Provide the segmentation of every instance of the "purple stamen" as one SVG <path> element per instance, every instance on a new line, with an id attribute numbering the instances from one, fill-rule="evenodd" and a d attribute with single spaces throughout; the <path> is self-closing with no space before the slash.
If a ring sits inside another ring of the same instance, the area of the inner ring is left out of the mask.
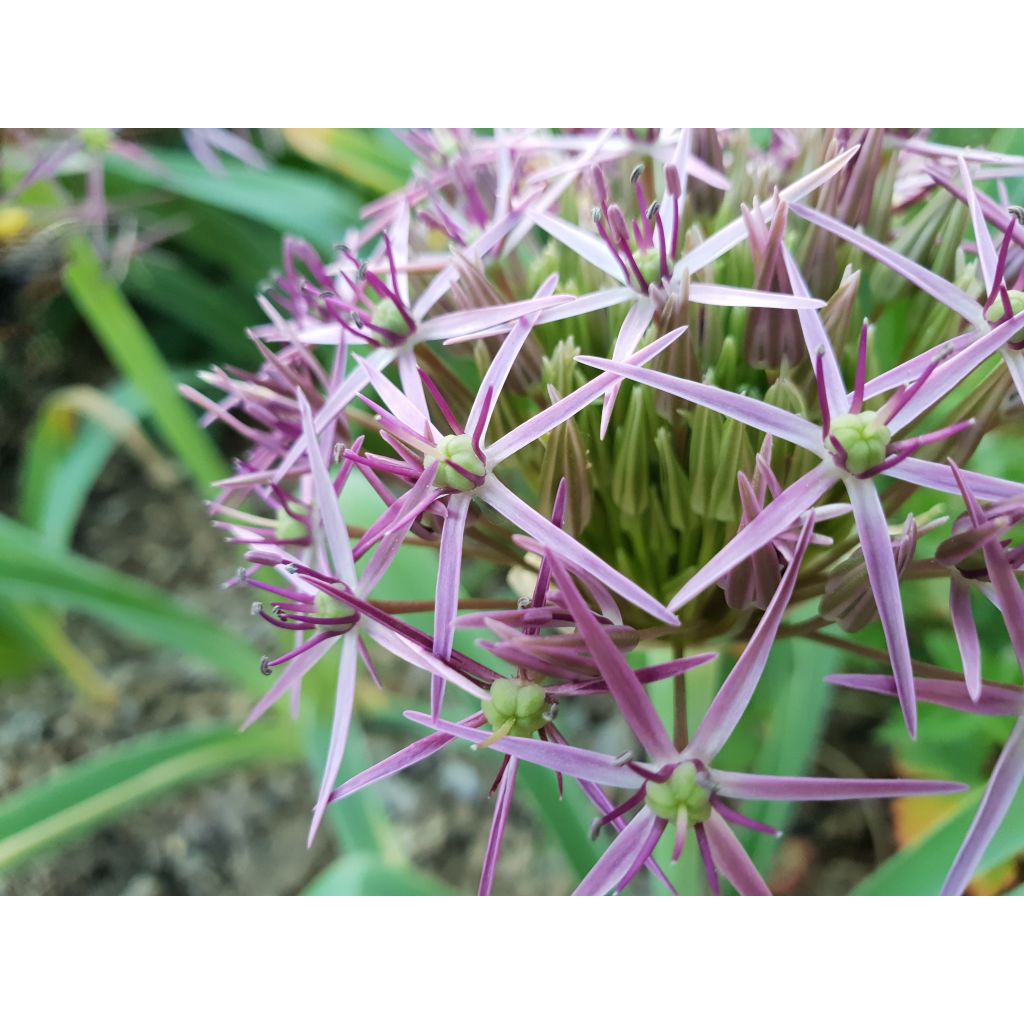
<path id="1" fill-rule="evenodd" d="M 866 381 L 867 361 L 868 319 L 864 318 L 859 340 L 854 393 L 851 405 L 851 412 L 856 414 L 862 411 Z"/>
<path id="2" fill-rule="evenodd" d="M 715 896 L 720 896 L 721 892 L 716 870 L 712 857 L 710 847 L 703 824 L 695 824 L 694 830 L 705 869 L 711 894 Z"/>

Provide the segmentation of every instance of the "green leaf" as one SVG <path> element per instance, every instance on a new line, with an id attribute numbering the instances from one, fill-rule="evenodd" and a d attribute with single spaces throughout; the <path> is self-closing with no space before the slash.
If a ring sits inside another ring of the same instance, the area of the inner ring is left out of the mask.
<path id="1" fill-rule="evenodd" d="M 247 764 L 297 758 L 298 753 L 294 730 L 283 728 L 258 730 L 243 734 L 230 727 L 192 726 L 148 735 L 104 750 L 57 770 L 50 778 L 25 787 L 0 802 L 0 870 L 7 870 L 37 854 L 70 842 L 170 791 Z"/>
<path id="2" fill-rule="evenodd" d="M 184 400 L 178 394 L 173 375 L 146 329 L 114 283 L 107 277 L 97 256 L 89 241 L 79 235 L 69 242 L 70 261 L 64 273 L 65 287 L 74 304 L 91 328 L 112 362 L 146 400 L 151 410 L 156 430 L 201 486 L 227 474 L 226 465 L 209 437 L 199 426 Z"/>
<path id="3" fill-rule="evenodd" d="M 591 841 L 589 833 L 590 825 L 599 813 L 574 781 L 567 778 L 563 798 L 559 799 L 554 773 L 521 760 L 518 767 L 517 786 L 522 786 L 533 805 L 547 840 L 558 844 L 570 869 L 581 879 L 587 874 L 607 846 L 610 829 L 597 840 Z"/>
<path id="4" fill-rule="evenodd" d="M 412 154 L 389 132 L 378 130 L 335 128 L 284 129 L 285 139 L 294 149 L 309 161 L 337 172 L 344 177 L 381 195 L 400 189 L 408 181 L 412 163 Z"/>
<path id="5" fill-rule="evenodd" d="M 302 895 L 309 896 L 451 896 L 459 894 L 440 881 L 413 868 L 392 866 L 369 854 L 355 853 L 340 858 L 323 871 L 307 888 Z"/>
<path id="6" fill-rule="evenodd" d="M 212 618 L 192 611 L 154 586 L 84 558 L 53 547 L 34 531 L 0 515 L 0 576 L 4 581 L 4 596 L 8 599 L 81 612 L 136 637 L 198 659 L 251 688 L 258 686 L 257 655 L 242 638 L 228 631 Z"/>
<path id="7" fill-rule="evenodd" d="M 897 852 L 853 889 L 854 895 L 937 895 L 978 808 L 983 791 L 979 788 L 968 795 L 958 809 L 916 842 Z M 1017 795 L 979 865 L 978 874 L 995 867 L 1024 850 L 1024 787 Z"/>
<path id="8" fill-rule="evenodd" d="M 207 344 L 210 359 L 227 359 L 236 364 L 251 364 L 256 351 L 245 335 L 245 329 L 258 313 L 254 299 L 229 282 L 212 280 L 195 272 L 183 262 L 165 252 L 154 251 L 140 254 L 132 262 L 125 281 L 125 288 L 134 301 L 157 312 L 194 333 Z"/>
<path id="9" fill-rule="evenodd" d="M 299 235 L 326 252 L 343 238 L 345 231 L 357 220 L 359 203 L 347 189 L 314 173 L 278 166 L 263 170 L 232 162 L 225 165 L 224 174 L 212 174 L 184 151 L 150 149 L 158 164 L 151 169 L 113 157 L 107 162 L 112 172 L 137 183 L 154 186 L 187 198 L 243 216 L 281 232 Z"/>

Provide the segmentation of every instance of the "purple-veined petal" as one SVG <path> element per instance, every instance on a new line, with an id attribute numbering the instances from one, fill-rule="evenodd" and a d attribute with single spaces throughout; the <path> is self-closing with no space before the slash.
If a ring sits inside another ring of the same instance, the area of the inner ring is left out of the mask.
<path id="1" fill-rule="evenodd" d="M 886 476 L 945 493 L 960 495 L 960 491 L 950 467 L 911 457 L 884 471 Z M 989 501 L 1000 501 L 1024 496 L 1024 485 L 974 472 L 961 470 L 961 475 L 973 494 L 979 499 Z"/>
<path id="2" fill-rule="evenodd" d="M 438 752 L 456 740 L 454 736 L 437 733 L 418 740 L 376 764 L 352 777 L 331 793 L 329 804 L 338 801 L 372 784 L 390 777 L 422 761 Z M 462 720 L 459 724 L 475 727 L 484 723 L 484 716 L 480 713 L 476 713 Z"/>
<path id="3" fill-rule="evenodd" d="M 944 360 L 930 375 L 922 387 L 890 420 L 889 427 L 894 434 L 935 405 L 963 381 L 988 358 L 998 352 L 1002 352 L 1005 357 L 1015 352 L 1004 347 L 1024 326 L 1024 311 L 985 334 L 959 352 Z"/>
<path id="4" fill-rule="evenodd" d="M 343 759 L 354 703 L 358 649 L 357 642 L 357 633 L 354 629 L 342 638 L 341 651 L 337 680 L 335 705 L 325 767 L 309 833 L 307 843 L 311 846 L 330 800 L 335 781 Z"/>
<path id="5" fill-rule="evenodd" d="M 368 384 L 368 378 L 363 368 L 355 367 L 342 384 L 328 396 L 324 404 L 317 412 L 314 423 L 318 431 L 323 431 L 329 427 L 352 401 Z M 278 467 L 273 476 L 274 481 L 280 481 L 291 469 L 306 449 L 305 438 L 301 436 L 293 445 Z M 382 370 L 396 358 L 399 350 L 391 348 L 381 348 L 372 353 L 366 362 L 378 370 Z"/>
<path id="6" fill-rule="evenodd" d="M 1015 726 L 994 768 L 976 815 L 941 890 L 941 895 L 961 895 L 972 879 L 989 844 L 1000 826 L 1024 779 L 1024 718 L 1020 718 Z"/>
<path id="7" fill-rule="evenodd" d="M 634 354 L 636 346 L 653 319 L 656 308 L 654 302 L 646 296 L 637 298 L 625 317 L 613 346 L 612 358 L 620 361 Z M 617 381 L 604 395 L 599 436 L 604 439 L 617 396 L 621 386 L 621 381 Z"/>
<path id="8" fill-rule="evenodd" d="M 823 352 L 823 370 L 825 391 L 832 416 L 837 416 L 849 411 L 850 404 L 833 346 L 819 315 L 813 310 L 799 310 L 798 316 L 809 359 L 813 367 L 819 351 Z M 799 267 L 786 246 L 782 246 L 782 252 L 790 285 L 795 295 L 806 296 L 810 294 Z"/>
<path id="9" fill-rule="evenodd" d="M 671 601 L 669 607 L 675 610 L 683 606 L 720 579 L 733 568 L 767 544 L 789 527 L 833 486 L 839 478 L 839 471 L 830 463 L 823 462 L 799 479 L 776 498 L 690 579 Z"/>
<path id="10" fill-rule="evenodd" d="M 634 302 L 637 298 L 637 292 L 630 288 L 617 286 L 574 297 L 570 301 L 537 314 L 534 320 L 535 325 L 543 325 L 601 310 L 626 302 Z M 443 342 L 447 346 L 458 345 L 469 341 L 496 336 L 504 331 L 505 325 L 500 324 L 495 326 L 447 339 Z"/>
<path id="11" fill-rule="evenodd" d="M 918 676 L 915 681 L 918 700 L 964 712 L 989 716 L 1017 716 L 1024 712 L 1024 687 L 982 683 L 978 699 L 974 700 L 966 692 L 964 682 L 959 679 L 927 678 Z M 826 677 L 826 682 L 862 691 L 888 696 L 896 696 L 895 681 L 891 675 L 868 674 L 837 674 Z"/>
<path id="12" fill-rule="evenodd" d="M 673 282 L 680 283 L 684 273 L 694 274 L 710 264 L 742 242 L 747 236 L 746 224 L 743 218 L 739 217 L 684 255 L 676 264 L 673 274 Z M 766 224 L 774 217 L 780 202 L 791 203 L 803 198 L 824 184 L 840 171 L 857 153 L 859 146 L 853 146 L 804 176 L 760 204 L 760 213 Z"/>
<path id="13" fill-rule="evenodd" d="M 512 323 L 522 317 L 537 312 L 572 303 L 574 298 L 569 295 L 553 295 L 474 309 L 442 314 L 421 324 L 414 336 L 417 342 L 443 340 L 477 332 L 496 326 Z"/>
<path id="14" fill-rule="evenodd" d="M 354 361 L 364 373 L 368 382 L 394 417 L 418 435 L 437 438 L 439 434 L 430 424 L 425 404 L 425 399 L 422 407 L 393 383 L 371 363 L 354 354 Z"/>
<path id="15" fill-rule="evenodd" d="M 287 692 L 296 688 L 300 685 L 305 673 L 337 643 L 338 637 L 334 637 L 302 653 L 286 664 L 280 677 L 254 707 L 241 726 L 240 731 L 248 729 L 275 703 Z"/>
<path id="16" fill-rule="evenodd" d="M 981 305 L 955 285 L 886 246 L 841 222 L 812 208 L 795 204 L 790 207 L 801 218 L 833 234 L 858 248 L 973 324 L 980 326 L 985 323 Z"/>
<path id="17" fill-rule="evenodd" d="M 583 792 L 602 816 L 608 814 L 613 808 L 613 803 L 604 793 L 598 785 L 585 780 L 577 779 L 578 784 Z M 673 895 L 677 895 L 675 888 L 652 857 L 646 861 L 647 870 L 665 886 Z M 548 726 L 548 732 L 555 742 L 564 744 L 566 741 L 554 726 Z M 617 832 L 621 832 L 627 825 L 619 816 L 612 820 L 611 825 Z"/>
<path id="18" fill-rule="evenodd" d="M 617 261 L 599 235 L 586 232 L 562 219 L 540 211 L 533 211 L 529 215 L 539 227 L 578 255 L 585 261 L 608 275 L 620 283 L 625 283 L 625 277 Z"/>
<path id="19" fill-rule="evenodd" d="M 477 699 L 486 699 L 488 695 L 487 691 L 463 674 L 422 647 L 379 622 L 368 621 L 364 619 L 360 627 L 379 645 L 409 663 L 443 678 Z"/>
<path id="20" fill-rule="evenodd" d="M 489 748 L 564 775 L 602 785 L 635 788 L 640 780 L 639 776 L 629 767 L 606 755 L 576 747 L 529 738 L 506 737 L 490 744 Z M 430 729 L 478 744 L 491 740 L 491 732 L 444 720 L 433 721 L 429 715 L 407 710 L 405 717 L 418 724 Z"/>
<path id="21" fill-rule="evenodd" d="M 486 451 L 488 465 L 492 467 L 548 433 L 560 424 L 571 418 L 613 386 L 620 382 L 621 375 L 616 373 L 603 373 L 518 426 L 503 437 L 495 441 Z M 623 365 L 640 366 L 654 358 L 683 334 L 688 329 L 684 326 L 669 332 L 625 360 Z"/>
<path id="22" fill-rule="evenodd" d="M 900 583 L 885 513 L 873 481 L 847 477 L 845 482 L 852 506 L 869 581 L 887 644 L 904 718 L 910 735 L 916 737 L 917 717 L 914 690 L 914 677 L 900 593 Z"/>
<path id="23" fill-rule="evenodd" d="M 803 418 L 755 399 L 719 388 L 622 362 L 596 357 L 578 356 L 578 362 L 621 377 L 625 377 L 717 412 L 750 426 L 801 446 L 819 455 L 823 454 L 820 429 Z"/>
<path id="24" fill-rule="evenodd" d="M 787 608 L 796 584 L 798 574 L 813 531 L 814 518 L 812 513 L 804 524 L 792 559 L 758 625 L 729 675 L 717 693 L 687 749 L 687 753 L 705 762 L 710 762 L 720 752 L 747 708 L 762 674 L 777 632 Z"/>
<path id="25" fill-rule="evenodd" d="M 806 311 L 819 309 L 825 306 L 826 302 L 807 295 L 790 294 L 783 292 L 775 292 L 722 285 L 693 282 L 689 285 L 688 299 L 696 304 L 738 308 L 757 308 Z"/>
<path id="26" fill-rule="evenodd" d="M 677 757 L 677 751 L 643 686 L 621 652 L 598 621 L 580 594 L 575 584 L 557 556 L 549 551 L 547 555 L 562 598 L 570 612 L 603 678 L 629 726 L 650 757 L 657 762 L 666 762 Z"/>
<path id="27" fill-rule="evenodd" d="M 435 596 L 435 632 L 433 648 L 434 655 L 443 660 L 451 655 L 458 605 L 465 526 L 472 498 L 469 494 L 458 493 L 452 495 L 448 504 L 448 515 L 442 526 Z M 444 692 L 444 678 L 436 673 L 431 680 L 431 713 L 434 718 L 439 718 Z"/>
<path id="28" fill-rule="evenodd" d="M 649 808 L 644 807 L 619 834 L 574 891 L 573 896 L 602 896 L 614 890 L 632 866 L 646 845 L 653 829 L 657 827 L 658 820 Z"/>
<path id="29" fill-rule="evenodd" d="M 567 561 L 598 577 L 612 590 L 658 620 L 675 625 L 679 622 L 672 613 L 637 584 L 612 567 L 517 496 L 491 473 L 476 493 L 479 498 L 518 528 L 547 547 L 558 552 Z"/>
<path id="30" fill-rule="evenodd" d="M 495 354 L 480 384 L 465 426 L 465 432 L 473 437 L 483 416 L 482 427 L 479 435 L 483 444 L 489 421 L 508 376 L 517 357 L 537 320 L 538 314 L 532 314 L 518 320 Z M 535 294 L 535 298 L 551 296 L 558 282 L 558 274 L 552 274 L 542 284 Z"/>
<path id="31" fill-rule="evenodd" d="M 987 332 L 973 330 L 939 344 L 885 372 L 866 382 L 864 394 L 865 399 L 876 397 L 901 386 L 909 385 L 918 379 L 924 370 L 943 353 L 947 353 L 947 358 L 951 359 L 979 339 L 987 336 Z"/>
<path id="32" fill-rule="evenodd" d="M 950 583 L 950 612 L 952 625 L 961 656 L 966 687 L 972 700 L 977 701 L 981 695 L 981 653 L 977 629 L 971 608 L 970 587 L 968 583 L 958 576 L 954 576 Z"/>
<path id="33" fill-rule="evenodd" d="M 460 265 L 454 261 L 450 261 L 430 282 L 416 301 L 411 311 L 414 320 L 420 322 L 440 299 L 445 295 L 460 275 Z M 520 217 L 519 211 L 511 211 L 486 230 L 462 252 L 465 257 L 469 261 L 485 257 L 512 229 Z"/>
<path id="34" fill-rule="evenodd" d="M 484 857 L 478 891 L 478 896 L 487 896 L 491 894 L 503 837 L 513 796 L 519 760 L 512 756 L 506 765 L 496 794 L 493 817 Z"/>
<path id="35" fill-rule="evenodd" d="M 962 152 L 958 157 L 958 165 L 966 197 L 976 241 L 986 296 L 991 294 L 996 283 L 995 279 L 998 257 L 972 183 L 970 173 Z"/>
<path id="36" fill-rule="evenodd" d="M 337 577 L 350 586 L 356 586 L 355 567 L 348 533 L 326 464 L 321 453 L 310 406 L 300 389 L 296 393 L 302 417 L 303 433 L 312 479 L 314 496 L 319 516 L 323 525 L 325 539 Z"/>
<path id="37" fill-rule="evenodd" d="M 1014 568 L 1010 563 L 1006 550 L 997 538 L 990 538 L 981 545 L 988 576 L 992 583 L 1005 624 L 1020 667 L 1024 672 L 1024 595 L 1018 582 Z M 953 473 L 959 483 L 962 496 L 974 526 L 981 527 L 985 522 L 984 514 L 958 468 L 951 464 Z"/>
<path id="38" fill-rule="evenodd" d="M 772 896 L 770 890 L 738 839 L 721 815 L 713 810 L 711 816 L 703 826 L 706 834 L 715 866 L 731 883 L 739 894 L 745 896 Z"/>
<path id="39" fill-rule="evenodd" d="M 382 531 L 375 541 L 377 545 L 364 569 L 355 591 L 360 595 L 370 594 L 395 559 L 416 518 L 423 512 L 424 508 L 436 499 L 437 491 L 432 487 L 440 463 L 436 462 L 425 470 L 403 498 L 396 502 L 386 511 L 385 516 L 394 509 L 395 513 L 386 529 Z"/>
<path id="40" fill-rule="evenodd" d="M 1004 348 L 1001 354 L 1019 397 L 1024 403 L 1024 353 L 1010 348 Z"/>
<path id="41" fill-rule="evenodd" d="M 965 791 L 968 787 L 962 784 L 940 780 L 896 779 L 856 779 L 771 776 L 713 770 L 712 775 L 719 794 L 730 798 L 773 801 L 833 801 L 951 794 Z"/>

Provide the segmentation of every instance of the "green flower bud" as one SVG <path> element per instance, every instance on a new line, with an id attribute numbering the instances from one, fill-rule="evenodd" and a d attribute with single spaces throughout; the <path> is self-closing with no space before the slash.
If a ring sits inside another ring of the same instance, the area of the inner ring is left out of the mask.
<path id="1" fill-rule="evenodd" d="M 511 679 L 498 679 L 491 684 L 490 699 L 482 701 L 482 711 L 494 731 L 517 737 L 529 738 L 546 724 L 545 712 L 547 704 L 547 697 L 543 687 L 534 683 L 526 683 Z"/>
<path id="2" fill-rule="evenodd" d="M 399 309 L 391 299 L 385 298 L 375 306 L 372 319 L 374 326 L 400 336 L 406 336 L 409 332 L 409 325 Z"/>
<path id="3" fill-rule="evenodd" d="M 857 476 L 879 465 L 885 458 L 891 434 L 887 426 L 879 421 L 876 413 L 869 411 L 858 413 L 851 413 L 840 416 L 832 421 L 831 432 L 846 453 L 847 458 L 846 469 Z"/>
<path id="4" fill-rule="evenodd" d="M 659 283 L 662 277 L 661 271 L 660 254 L 657 248 L 633 251 L 633 258 L 645 281 L 649 284 Z"/>
<path id="5" fill-rule="evenodd" d="M 474 450 L 472 438 L 468 435 L 447 435 L 440 440 L 436 446 L 437 456 L 427 455 L 424 461 L 424 468 L 428 468 L 436 462 L 440 462 L 435 479 L 436 486 L 463 492 L 471 491 L 478 485 L 461 474 L 448 463 L 453 463 L 469 473 L 482 478 L 486 472 L 486 466 Z"/>
<path id="6" fill-rule="evenodd" d="M 113 134 L 109 128 L 80 128 L 79 133 L 87 151 L 96 154 L 104 152 L 108 147 L 113 138 Z"/>
<path id="7" fill-rule="evenodd" d="M 293 518 L 282 506 L 277 512 L 275 519 L 275 533 L 279 541 L 285 542 L 302 540 L 308 536 L 308 531 L 305 524 Z"/>
<path id="8" fill-rule="evenodd" d="M 1011 310 L 1014 315 L 1024 311 L 1024 292 L 1013 290 L 1009 290 L 1008 294 Z"/>
<path id="9" fill-rule="evenodd" d="M 648 783 L 645 792 L 647 806 L 659 817 L 669 821 L 676 821 L 681 811 L 685 811 L 688 822 L 692 824 L 699 824 L 707 821 L 711 813 L 710 795 L 699 782 L 696 766 L 690 761 L 678 766 L 668 780 L 662 783 Z"/>
<path id="10" fill-rule="evenodd" d="M 329 594 L 319 591 L 314 598 L 315 617 L 323 619 L 351 617 L 353 613 L 353 608 Z"/>

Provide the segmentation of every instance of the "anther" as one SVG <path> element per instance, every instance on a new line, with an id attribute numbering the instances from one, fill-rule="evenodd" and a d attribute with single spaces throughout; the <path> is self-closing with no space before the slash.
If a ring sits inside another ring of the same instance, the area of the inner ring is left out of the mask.
<path id="1" fill-rule="evenodd" d="M 1024 224 L 1024 207 L 1017 205 L 1012 205 L 1007 208 L 1009 213 L 1019 224 Z"/>
<path id="2" fill-rule="evenodd" d="M 269 662 L 270 660 L 268 656 L 264 655 L 261 659 L 260 664 L 260 671 L 265 676 L 270 676 L 272 672 Z"/>
<path id="3" fill-rule="evenodd" d="M 644 165 L 641 163 L 634 167 L 631 173 L 630 178 L 631 183 L 635 185 L 643 173 L 644 171 Z"/>

